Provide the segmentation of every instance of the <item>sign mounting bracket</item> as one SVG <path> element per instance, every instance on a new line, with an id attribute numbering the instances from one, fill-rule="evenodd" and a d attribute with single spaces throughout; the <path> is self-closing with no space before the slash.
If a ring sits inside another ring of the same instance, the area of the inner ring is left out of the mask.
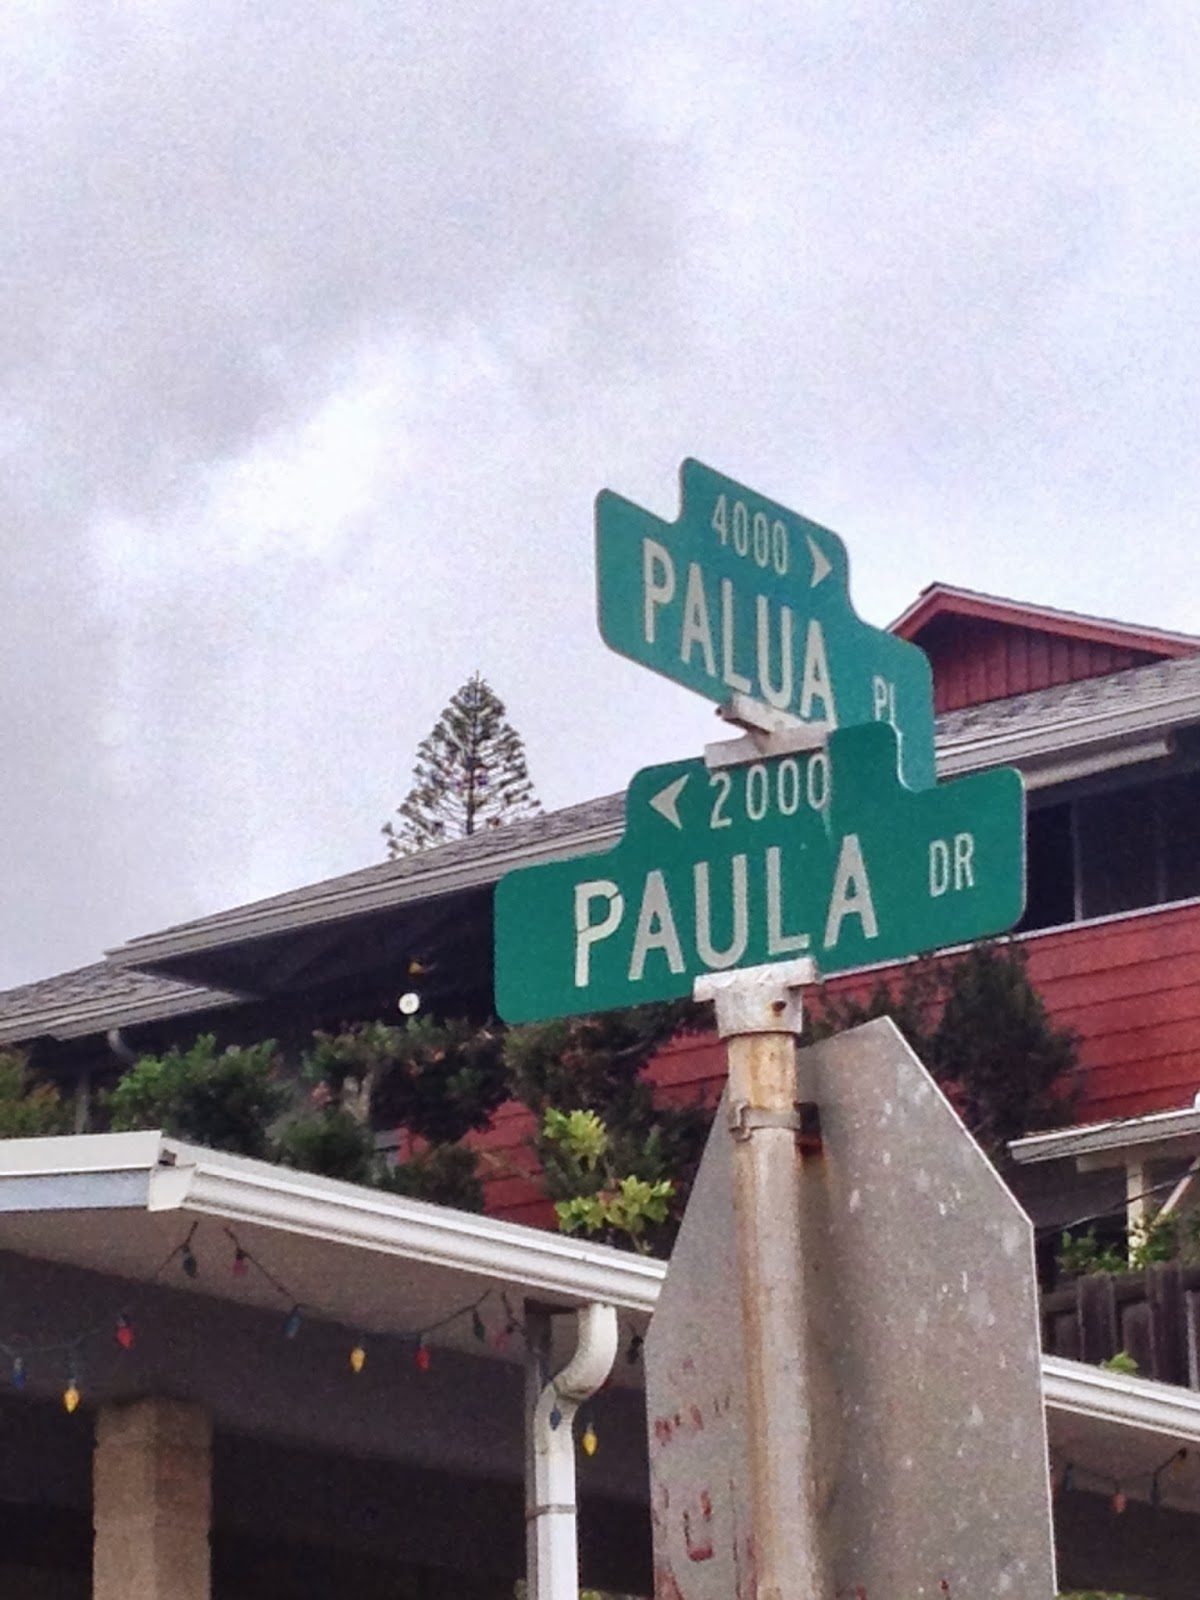
<path id="1" fill-rule="evenodd" d="M 767 706 L 739 692 L 718 708 L 717 715 L 730 724 L 744 730 L 742 738 L 705 745 L 704 756 L 706 766 L 711 770 L 730 767 L 777 757 L 809 752 L 825 748 L 832 725 L 823 721 L 806 721 Z"/>

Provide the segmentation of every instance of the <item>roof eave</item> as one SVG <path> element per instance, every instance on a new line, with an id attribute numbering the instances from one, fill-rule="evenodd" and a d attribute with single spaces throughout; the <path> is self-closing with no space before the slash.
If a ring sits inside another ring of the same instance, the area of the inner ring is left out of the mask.
<path id="1" fill-rule="evenodd" d="M 305 903 L 299 915 L 296 906 L 255 905 L 223 917 L 219 931 L 199 926 L 194 930 L 178 929 L 142 936 L 104 953 L 113 965 L 153 972 L 156 963 L 239 942 L 293 931 L 297 926 L 314 927 L 459 892 L 491 887 L 510 869 L 601 850 L 620 840 L 621 823 L 582 830 L 535 846 L 490 853 L 480 860 L 416 873 L 404 878 L 336 888 Z"/>
<path id="2" fill-rule="evenodd" d="M 605 851 L 619 843 L 623 825 L 620 820 L 559 836 L 540 845 L 519 847 L 472 862 L 416 873 L 402 879 L 335 888 L 300 907 L 263 905 L 223 918 L 219 928 L 201 925 L 144 936 L 107 953 L 112 964 L 153 972 L 158 965 L 239 943 L 388 910 L 458 892 L 492 887 L 509 869 Z M 1099 768 L 1158 758 L 1168 753 L 1161 734 L 1177 726 L 1200 720 L 1200 690 L 1169 699 L 1148 711 L 1140 706 L 1125 712 L 1105 710 L 1046 723 L 1034 730 L 939 741 L 938 776 L 948 778 L 990 766 L 1014 765 L 1025 771 L 1033 788 Z"/>
<path id="3" fill-rule="evenodd" d="M 1032 1134 L 1010 1143 L 1009 1150 L 1014 1160 L 1023 1164 L 1116 1152 L 1169 1142 L 1195 1141 L 1200 1135 L 1200 1107 L 1187 1107 L 1171 1111 L 1151 1113 L 1145 1116 Z"/>
<path id="4" fill-rule="evenodd" d="M 1141 704 L 1124 711 L 1109 708 L 1053 721 L 1025 731 L 941 740 L 938 752 L 939 777 L 950 777 L 985 767 L 1015 765 L 1026 771 L 1039 765 L 1063 764 L 1106 749 L 1125 752 L 1133 759 L 1151 759 L 1166 752 L 1155 743 L 1174 729 L 1200 721 L 1200 689 L 1164 699 L 1150 709 Z"/>

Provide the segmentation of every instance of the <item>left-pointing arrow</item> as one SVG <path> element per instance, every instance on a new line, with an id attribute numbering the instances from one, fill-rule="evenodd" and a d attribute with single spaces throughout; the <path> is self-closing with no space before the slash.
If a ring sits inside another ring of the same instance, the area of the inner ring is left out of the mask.
<path id="1" fill-rule="evenodd" d="M 677 829 L 683 829 L 678 810 L 679 799 L 690 775 L 686 773 L 673 781 L 656 794 L 650 798 L 649 804 L 654 809 Z"/>

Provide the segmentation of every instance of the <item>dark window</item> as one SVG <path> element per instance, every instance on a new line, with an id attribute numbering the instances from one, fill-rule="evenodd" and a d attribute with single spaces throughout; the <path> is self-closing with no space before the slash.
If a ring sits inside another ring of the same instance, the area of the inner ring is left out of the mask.
<path id="1" fill-rule="evenodd" d="M 1033 810 L 1029 813 L 1027 828 L 1027 887 L 1026 910 L 1017 931 L 1063 925 L 1075 919 L 1075 895 L 1070 804 L 1063 803 Z"/>
<path id="2" fill-rule="evenodd" d="M 1200 896 L 1200 772 L 1191 772 L 1030 810 L 1027 831 L 1027 904 L 1018 931 L 1064 925 L 1079 917 L 1092 918 Z"/>
<path id="3" fill-rule="evenodd" d="M 1074 804 L 1081 891 L 1081 915 L 1088 919 L 1150 905 L 1160 900 L 1156 786 L 1145 785 L 1079 800 Z"/>
<path id="4" fill-rule="evenodd" d="M 1168 780 L 1161 785 L 1161 823 L 1164 861 L 1165 899 L 1172 900 L 1200 896 L 1200 773 L 1188 773 Z"/>

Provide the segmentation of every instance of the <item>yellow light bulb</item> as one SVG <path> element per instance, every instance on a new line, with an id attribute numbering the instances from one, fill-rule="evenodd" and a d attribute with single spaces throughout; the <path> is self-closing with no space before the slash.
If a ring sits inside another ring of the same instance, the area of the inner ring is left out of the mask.
<path id="1" fill-rule="evenodd" d="M 598 1447 L 598 1437 L 593 1426 L 589 1423 L 581 1438 L 581 1446 L 589 1457 L 594 1456 Z"/>
<path id="2" fill-rule="evenodd" d="M 80 1392 L 73 1378 L 62 1395 L 63 1405 L 68 1413 L 73 1413 L 79 1405 L 81 1397 Z"/>
<path id="3" fill-rule="evenodd" d="M 357 1374 L 362 1372 L 366 1360 L 366 1351 L 361 1345 L 356 1345 L 350 1353 L 349 1360 L 352 1371 Z"/>

